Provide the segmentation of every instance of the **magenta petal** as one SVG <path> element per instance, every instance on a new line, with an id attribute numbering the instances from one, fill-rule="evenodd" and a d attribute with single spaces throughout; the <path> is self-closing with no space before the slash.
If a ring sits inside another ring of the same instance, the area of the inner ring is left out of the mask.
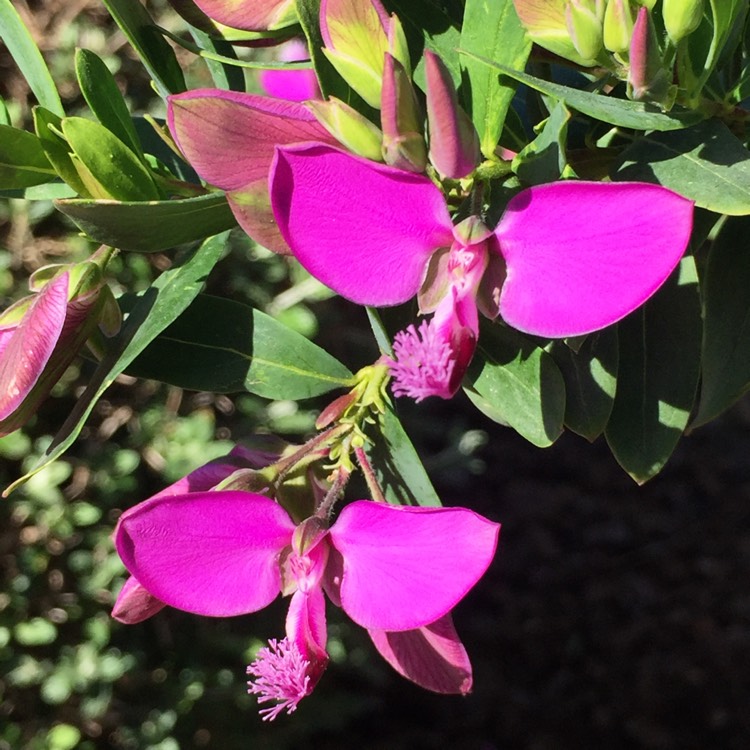
<path id="1" fill-rule="evenodd" d="M 321 95 L 315 71 L 311 69 L 287 70 L 270 69 L 260 71 L 259 80 L 261 86 L 269 96 L 289 101 L 300 102 L 312 99 L 320 99 Z M 279 61 L 292 62 L 310 60 L 309 51 L 306 44 L 301 39 L 293 39 L 279 47 L 275 56 Z"/>
<path id="2" fill-rule="evenodd" d="M 148 500 L 122 514 L 115 533 L 116 548 L 126 567 L 151 594 L 174 607 L 199 614 L 215 616 L 227 616 L 256 611 L 268 605 L 280 592 L 279 554 L 290 542 L 295 526 L 285 511 L 270 498 L 239 491 L 215 491 Z"/>
<path id="3" fill-rule="evenodd" d="M 501 291 L 500 312 L 507 323 L 521 331 L 554 338 L 583 334 L 603 328 L 619 320 L 638 307 L 656 291 L 676 266 L 685 251 L 692 228 L 693 203 L 660 186 L 635 183 L 597 183 L 566 181 L 529 188 L 512 198 L 495 232 L 507 267 L 507 277 Z"/>
<path id="4" fill-rule="evenodd" d="M 471 691 L 472 683 L 472 667 L 465 649 L 456 632 L 450 615 L 446 615 L 435 622 L 415 630 L 392 632 L 369 630 L 369 635 L 380 654 L 398 673 L 426 689 L 439 693 L 465 695 Z"/>
<path id="5" fill-rule="evenodd" d="M 453 243 L 452 226 L 442 193 L 426 177 L 379 165 L 323 144 L 278 148 L 271 172 L 270 189 L 275 218 L 294 255 L 311 274 L 343 296 L 361 304 L 380 306 L 401 303 L 415 295 L 423 279 L 428 258 L 435 249 Z"/>
<path id="6" fill-rule="evenodd" d="M 147 591 L 132 575 L 126 581 L 118 596 L 112 611 L 113 618 L 125 624 L 136 624 L 149 618 L 165 607 L 166 605 Z"/>
<path id="7" fill-rule="evenodd" d="M 66 318 L 68 307 L 68 289 L 69 275 L 67 271 L 46 284 L 37 296 L 20 322 L 4 344 L 0 361 L 0 420 L 4 420 L 16 410 L 30 392 L 43 372 L 60 338 Z"/>
<path id="8" fill-rule="evenodd" d="M 390 631 L 411 630 L 433 622 L 449 612 L 480 578 L 493 558 L 500 526 L 469 510 L 460 508 L 431 509 L 399 507 L 368 501 L 358 501 L 345 507 L 330 532 L 331 542 L 343 557 L 343 572 L 340 586 L 341 606 L 353 620 L 365 628 Z"/>
<path id="9" fill-rule="evenodd" d="M 228 191 L 243 189 L 257 181 L 266 181 L 276 145 L 313 141 L 332 142 L 332 138 L 311 113 L 302 104 L 255 95 L 212 89 L 200 89 L 168 97 L 168 125 L 175 140 L 189 162 L 200 176 L 209 183 Z"/>

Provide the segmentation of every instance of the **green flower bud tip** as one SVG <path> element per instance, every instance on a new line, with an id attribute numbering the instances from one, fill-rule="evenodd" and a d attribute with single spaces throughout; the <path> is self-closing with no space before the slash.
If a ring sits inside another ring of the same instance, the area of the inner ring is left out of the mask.
<path id="1" fill-rule="evenodd" d="M 565 9 L 565 18 L 568 31 L 577 51 L 583 58 L 595 60 L 603 48 L 603 34 L 602 19 L 597 16 L 596 8 L 582 0 L 569 0 Z"/>
<path id="2" fill-rule="evenodd" d="M 331 97 L 326 101 L 309 101 L 306 105 L 312 112 L 320 124 L 335 138 L 350 151 L 365 158 L 375 161 L 382 161 L 381 148 L 383 133 L 370 121 L 350 106 L 335 97 Z"/>

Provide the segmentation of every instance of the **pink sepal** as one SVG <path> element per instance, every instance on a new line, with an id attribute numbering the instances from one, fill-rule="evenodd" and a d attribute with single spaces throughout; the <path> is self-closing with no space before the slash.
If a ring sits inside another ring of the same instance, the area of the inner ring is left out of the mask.
<path id="1" fill-rule="evenodd" d="M 112 611 L 113 618 L 125 624 L 136 624 L 149 618 L 165 607 L 165 603 L 151 594 L 131 575 L 126 581 L 119 593 Z"/>

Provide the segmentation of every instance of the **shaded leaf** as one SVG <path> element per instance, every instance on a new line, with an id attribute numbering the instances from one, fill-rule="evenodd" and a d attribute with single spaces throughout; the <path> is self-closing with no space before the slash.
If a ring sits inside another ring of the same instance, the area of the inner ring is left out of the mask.
<path id="1" fill-rule="evenodd" d="M 213 193 L 192 198 L 162 201 L 137 201 L 127 202 L 73 199 L 56 201 L 55 206 L 63 213 L 72 219 L 84 233 L 97 242 L 122 249 L 143 252 L 159 251 L 204 238 L 234 227 L 236 221 L 223 193 Z"/>
<path id="2" fill-rule="evenodd" d="M 464 389 L 475 406 L 493 420 L 511 427 L 533 444 L 543 448 L 551 445 L 562 433 L 565 408 L 565 389 L 562 376 L 551 355 L 515 330 L 499 324 L 482 325 L 478 349 L 464 382 Z"/>
<path id="3" fill-rule="evenodd" d="M 365 446 L 365 450 L 373 466 L 379 483 L 389 503 L 396 505 L 418 505 L 428 507 L 438 507 L 442 504 L 413 445 L 391 405 L 387 404 L 386 409 L 380 420 L 380 435 Z"/>
<path id="4" fill-rule="evenodd" d="M 114 78 L 105 64 L 95 53 L 84 49 L 77 49 L 75 57 L 76 73 L 81 92 L 91 110 L 101 124 L 110 131 L 135 154 L 142 160 L 143 156 L 140 143 L 127 106 Z"/>
<path id="5" fill-rule="evenodd" d="M 701 314 L 694 258 L 686 256 L 664 286 L 644 305 L 619 324 L 620 360 L 616 394 L 612 415 L 605 431 L 607 441 L 617 461 L 637 483 L 642 484 L 660 471 L 672 453 L 688 421 L 695 397 L 699 373 L 701 330 Z"/>
<path id="6" fill-rule="evenodd" d="M 32 133 L 6 125 L 0 124 L 0 189 L 19 189 L 49 182 L 56 178 L 57 174 L 47 158 L 39 139 Z"/>
<path id="7" fill-rule="evenodd" d="M 612 179 L 650 182 L 660 184 L 694 201 L 697 206 L 719 213 L 731 215 L 744 215 L 750 213 L 750 153 L 722 122 L 710 120 L 681 131 L 650 133 L 640 138 L 622 153 Z"/>
<path id="8" fill-rule="evenodd" d="M 521 181 L 525 184 L 534 185 L 552 182 L 559 179 L 566 164 L 566 154 L 565 149 L 567 138 L 568 124 L 572 115 L 563 102 L 557 102 L 538 136 L 521 151 L 513 160 L 514 170 Z"/>
<path id="9" fill-rule="evenodd" d="M 163 97 L 171 93 L 177 93 L 187 90 L 183 74 L 174 52 L 160 32 L 143 4 L 138 0 L 101 0 L 138 55 Z"/>
<path id="10" fill-rule="evenodd" d="M 577 350 L 561 340 L 553 342 L 550 351 L 562 374 L 566 391 L 564 423 L 570 430 L 592 441 L 604 431 L 612 410 L 617 385 L 618 351 L 617 329 L 613 326 L 606 329 L 587 335 Z"/>
<path id="11" fill-rule="evenodd" d="M 702 377 L 699 406 L 691 427 L 702 425 L 716 417 L 747 391 L 750 386 L 750 268 L 750 254 L 748 250 L 748 238 L 750 234 L 750 218 L 727 219 L 710 249 L 703 288 L 704 322 L 702 353 Z"/>
<path id="12" fill-rule="evenodd" d="M 198 295 L 186 311 L 155 339 L 127 370 L 129 374 L 154 379 L 184 388 L 224 393 L 247 391 L 266 398 L 295 400 L 313 397 L 350 384 L 351 372 L 328 353 L 301 335 L 261 312 L 241 303 L 218 297 Z"/>

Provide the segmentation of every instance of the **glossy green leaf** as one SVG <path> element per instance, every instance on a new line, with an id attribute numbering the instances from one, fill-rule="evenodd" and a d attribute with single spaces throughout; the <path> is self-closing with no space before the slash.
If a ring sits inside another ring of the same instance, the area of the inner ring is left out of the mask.
<path id="1" fill-rule="evenodd" d="M 750 388 L 750 266 L 750 254 L 747 249 L 750 235 L 750 217 L 728 219 L 710 249 L 703 287 L 704 315 L 704 326 L 702 352 L 702 379 L 699 405 L 692 426 L 704 424 L 719 415 Z"/>
<path id="2" fill-rule="evenodd" d="M 644 305 L 618 324 L 620 359 L 615 402 L 605 433 L 607 441 L 617 461 L 637 483 L 643 483 L 658 473 L 671 455 L 688 421 L 695 397 L 699 374 L 701 331 L 701 314 L 696 270 L 693 257 L 686 257 L 664 286 Z"/>
<path id="3" fill-rule="evenodd" d="M 128 202 L 83 200 L 79 199 L 61 200 L 55 203 L 56 208 L 73 220 L 80 229 L 94 241 L 127 250 L 143 252 L 154 252 L 174 247 L 210 236 L 231 228 L 237 224 L 223 193 L 213 193 L 192 198 L 163 201 L 142 201 Z"/>
<path id="4" fill-rule="evenodd" d="M 125 321 L 119 334 L 109 341 L 107 351 L 91 378 L 84 392 L 45 452 L 30 471 L 7 488 L 3 494 L 8 494 L 61 456 L 75 440 L 92 410 L 104 392 L 147 346 L 183 312 L 202 289 L 206 278 L 223 253 L 228 235 L 226 233 L 211 238 L 195 249 L 179 257 L 173 266 L 159 276 L 149 289 L 142 293 Z"/>
<path id="5" fill-rule="evenodd" d="M 157 200 L 160 196 L 151 174 L 135 153 L 110 131 L 99 123 L 78 117 L 69 117 L 62 120 L 62 131 L 79 163 L 74 160 L 82 181 L 94 198 L 122 201 L 142 201 Z"/>
<path id="6" fill-rule="evenodd" d="M 561 372 L 565 385 L 566 395 L 564 423 L 569 429 L 593 442 L 604 430 L 611 414 L 617 385 L 618 353 L 617 329 L 613 326 L 606 329 L 587 335 L 577 351 L 563 341 L 554 341 L 549 350 Z"/>
<path id="7" fill-rule="evenodd" d="M 162 35 L 143 4 L 138 0 L 101 0 L 138 55 L 162 96 L 183 92 L 186 88 L 184 76 L 173 50 Z"/>
<path id="8" fill-rule="evenodd" d="M 501 68 L 506 67 L 519 71 L 524 70 L 531 48 L 531 42 L 520 23 L 512 0 L 467 0 L 460 43 L 462 49 L 470 51 L 478 57 L 465 56 L 463 63 L 471 94 L 471 116 L 479 134 L 481 150 L 486 158 L 492 158 L 499 142 L 508 108 L 515 93 L 516 85 L 505 79 L 501 81 L 496 68 L 488 66 L 478 59 L 479 56 L 491 60 Z"/>
<path id="9" fill-rule="evenodd" d="M 380 421 L 380 434 L 365 446 L 365 450 L 373 466 L 376 476 L 388 502 L 397 505 L 438 507 L 442 504 L 413 445 L 391 405 L 389 403 Z"/>
<path id="10" fill-rule="evenodd" d="M 261 312 L 236 301 L 200 294 L 185 312 L 157 337 L 129 368 L 129 374 L 158 380 L 189 389 L 225 393 L 247 391 L 266 398 L 295 400 L 313 397 L 350 384 L 351 372 L 328 353 L 301 335 Z"/>
<path id="11" fill-rule="evenodd" d="M 10 0 L 0 0 L 0 37 L 13 58 L 32 91 L 40 104 L 50 110 L 62 116 L 64 112 L 57 89 L 40 52 Z"/>
<path id="12" fill-rule="evenodd" d="M 461 54 L 478 60 L 487 65 L 543 94 L 564 102 L 571 108 L 591 117 L 616 126 L 641 130 L 654 130 L 663 131 L 680 129 L 696 123 L 704 119 L 703 115 L 696 111 L 682 111 L 677 108 L 668 113 L 657 112 L 652 105 L 579 90 L 537 78 L 462 49 Z"/>
<path id="13" fill-rule="evenodd" d="M 711 119 L 681 131 L 645 134 L 623 152 L 613 177 L 614 179 L 657 183 L 671 189 L 692 200 L 699 206 L 721 214 L 740 215 L 750 214 L 750 153 L 723 123 Z"/>
<path id="14" fill-rule="evenodd" d="M 476 407 L 493 420 L 511 427 L 532 443 L 540 447 L 549 447 L 562 433 L 565 408 L 565 389 L 562 376 L 551 355 L 516 331 L 500 324 L 487 324 L 482 326 L 478 349 L 464 382 L 465 391 Z"/>
<path id="15" fill-rule="evenodd" d="M 62 118 L 56 114 L 41 106 L 33 107 L 33 115 L 35 131 L 48 160 L 53 166 L 58 175 L 78 194 L 84 197 L 90 197 L 90 193 L 83 183 L 71 158 L 70 147 L 61 135 L 62 129 Z"/>
<path id="16" fill-rule="evenodd" d="M 93 52 L 83 49 L 77 49 L 75 57 L 76 73 L 80 89 L 89 107 L 99 122 L 111 132 L 142 160 L 143 156 L 140 143 L 128 108 L 113 76 L 103 61 Z"/>
<path id="17" fill-rule="evenodd" d="M 566 148 L 568 125 L 571 118 L 571 114 L 563 102 L 557 102 L 536 138 L 523 149 L 513 160 L 514 170 L 521 181 L 527 185 L 533 185 L 551 182 L 559 179 L 566 165 Z"/>
<path id="18" fill-rule="evenodd" d="M 39 139 L 32 133 L 6 125 L 0 124 L 0 189 L 20 189 L 52 181 L 58 176 L 46 156 Z"/>

